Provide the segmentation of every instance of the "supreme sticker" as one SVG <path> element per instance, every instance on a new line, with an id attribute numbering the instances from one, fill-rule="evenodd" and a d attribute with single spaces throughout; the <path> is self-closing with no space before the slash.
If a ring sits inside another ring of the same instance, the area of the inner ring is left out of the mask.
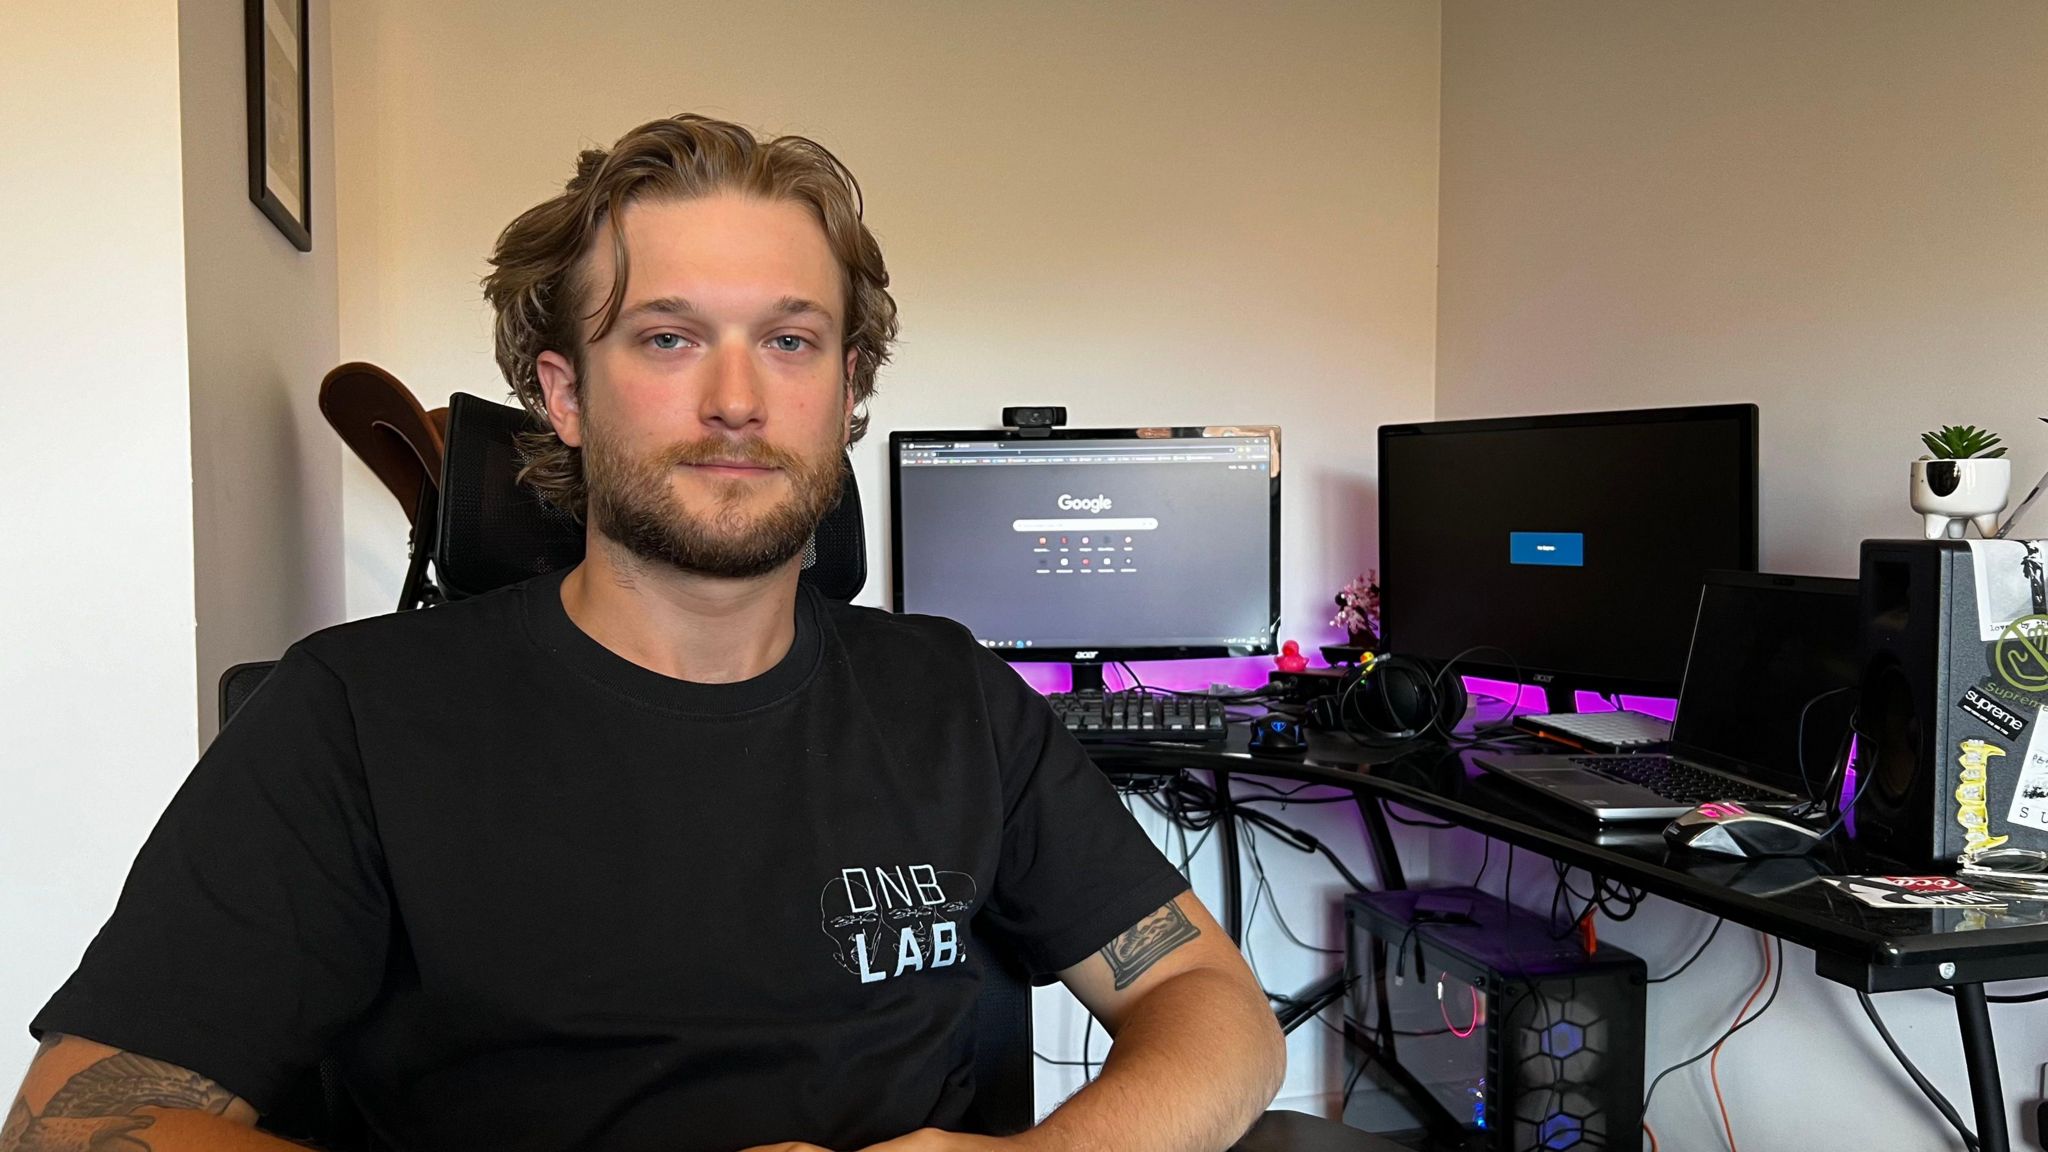
<path id="1" fill-rule="evenodd" d="M 2008 739 L 2015 739 L 2024 732 L 2028 724 L 2017 712 L 1992 698 L 1976 686 L 1969 687 L 1957 706 L 1962 710 L 1993 728 L 1996 732 Z"/>

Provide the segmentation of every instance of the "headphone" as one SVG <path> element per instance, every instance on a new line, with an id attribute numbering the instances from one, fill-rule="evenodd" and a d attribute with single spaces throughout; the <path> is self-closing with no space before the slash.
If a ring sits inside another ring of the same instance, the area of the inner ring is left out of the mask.
<path id="1" fill-rule="evenodd" d="M 1339 692 L 1313 700 L 1309 708 L 1309 720 L 1318 728 L 1344 732 L 1362 744 L 1380 746 L 1407 743 L 1433 731 L 1448 738 L 1469 707 L 1469 699 L 1461 678 L 1442 666 L 1417 658 L 1368 654 L 1348 671 Z"/>

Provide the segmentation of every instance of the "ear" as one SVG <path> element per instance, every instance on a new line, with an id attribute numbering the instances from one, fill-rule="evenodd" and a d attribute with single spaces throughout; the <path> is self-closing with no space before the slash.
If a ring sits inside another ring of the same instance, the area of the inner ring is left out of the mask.
<path id="1" fill-rule="evenodd" d="M 565 356 L 551 350 L 540 353 L 536 362 L 536 373 L 540 383 L 549 421 L 558 437 L 568 446 L 581 448 L 583 439 L 581 424 L 580 399 L 575 371 Z"/>
<path id="2" fill-rule="evenodd" d="M 843 395 L 842 445 L 846 446 L 851 444 L 853 419 L 856 408 L 853 385 L 853 377 L 858 361 L 858 351 L 849 348 L 845 355 L 845 369 Z"/>

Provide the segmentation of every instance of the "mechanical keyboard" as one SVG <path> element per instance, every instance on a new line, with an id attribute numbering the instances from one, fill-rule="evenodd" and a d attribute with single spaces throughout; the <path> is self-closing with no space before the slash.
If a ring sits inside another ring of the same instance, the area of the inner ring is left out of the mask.
<path id="1" fill-rule="evenodd" d="M 1221 742 L 1228 736 L 1224 701 L 1203 696 L 1180 696 L 1137 690 L 1112 692 L 1096 691 L 1048 694 L 1046 698 L 1066 729 L 1082 742 Z"/>

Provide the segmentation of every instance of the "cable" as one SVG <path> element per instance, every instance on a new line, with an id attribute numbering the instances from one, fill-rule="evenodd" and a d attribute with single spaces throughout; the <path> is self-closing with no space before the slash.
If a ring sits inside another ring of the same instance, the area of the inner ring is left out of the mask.
<path id="1" fill-rule="evenodd" d="M 1675 979 L 1692 966 L 1705 952 L 1717 935 L 1720 929 L 1725 923 L 1725 918 L 1717 918 L 1709 933 L 1688 959 L 1667 975 L 1648 979 L 1647 983 L 1654 984 L 1666 982 Z"/>
<path id="2" fill-rule="evenodd" d="M 1976 1152 L 1979 1146 L 1976 1135 L 1964 1123 L 1954 1107 L 1920 1071 L 1908 1057 L 1886 1026 L 1869 995 L 1859 989 L 1856 994 L 1865 1013 L 1883 1041 L 1914 1083 L 1943 1117 L 1960 1135 L 1968 1152 Z"/>
<path id="3" fill-rule="evenodd" d="M 1596 873 L 1587 872 L 1592 884 L 1591 893 L 1582 895 L 1572 888 L 1569 881 L 1570 867 L 1561 861 L 1552 860 L 1558 883 L 1553 890 L 1550 918 L 1553 927 L 1557 922 L 1557 908 L 1562 901 L 1568 914 L 1571 910 L 1567 896 L 1585 901 L 1585 905 L 1577 914 L 1568 918 L 1563 929 L 1552 928 L 1552 939 L 1561 940 L 1579 927 L 1596 907 L 1611 920 L 1619 922 L 1631 919 L 1647 898 L 1647 892 L 1628 885 L 1610 881 Z"/>
<path id="4" fill-rule="evenodd" d="M 1435 829 L 1451 829 L 1459 827 L 1452 823 L 1403 817 L 1395 811 L 1391 805 L 1383 805 L 1384 814 L 1394 822 L 1408 826 Z"/>
<path id="5" fill-rule="evenodd" d="M 1481 884 L 1490 863 L 1490 855 L 1492 838 L 1482 835 L 1483 849 L 1482 864 L 1470 886 L 1476 889 L 1481 888 Z"/>
<path id="6" fill-rule="evenodd" d="M 1370 1061 L 1372 1055 L 1370 1050 L 1360 1050 L 1357 1063 L 1347 1079 L 1343 1091 L 1340 1107 L 1340 1117 L 1343 1110 L 1347 1109 L 1352 1094 L 1361 1075 Z"/>
<path id="7" fill-rule="evenodd" d="M 1718 1056 L 1732 1032 L 1715 1044 L 1712 1056 L 1709 1060 L 1710 1079 L 1728 1143 L 1731 1152 L 1740 1152 L 1732 1131 L 1732 1125 L 1718 1078 Z M 1756 987 L 1736 1014 L 1738 1021 L 1742 1019 L 1770 979 L 1773 972 L 1771 939 L 1762 932 L 1757 933 L 1763 953 L 1764 969 Z"/>
<path id="8" fill-rule="evenodd" d="M 1700 1060 L 1709 1058 L 1717 1047 L 1734 1034 L 1754 1023 L 1768 1012 L 1778 995 L 1783 980 L 1782 940 L 1777 942 L 1778 956 L 1777 971 L 1772 983 L 1771 993 L 1755 1014 L 1737 1021 L 1715 1041 L 1715 1045 L 1664 1069 L 1652 1080 L 1644 1098 L 1643 1115 L 1647 1117 L 1652 1099 L 1657 1088 L 1666 1077 Z"/>
<path id="9" fill-rule="evenodd" d="M 1855 792 L 1852 796 L 1849 803 L 1819 835 L 1818 839 L 1824 842 L 1840 828 L 1855 809 L 1863 793 L 1877 774 L 1874 768 L 1861 773 L 1864 778 L 1859 781 Z"/>
<path id="10" fill-rule="evenodd" d="M 1222 701 L 1248 701 L 1264 699 L 1275 695 L 1275 691 L 1269 686 L 1229 693 L 1218 693 L 1201 690 L 1185 690 L 1146 685 L 1126 661 L 1119 660 L 1106 663 L 1105 668 L 1113 666 L 1119 670 L 1127 682 L 1122 691 L 1134 690 L 1142 694 L 1183 697 L 1198 697 Z"/>
<path id="11" fill-rule="evenodd" d="M 1316 787 L 1338 787 L 1334 785 L 1327 785 L 1312 781 L 1301 783 L 1291 788 L 1282 789 L 1274 785 L 1269 781 L 1254 777 L 1241 779 L 1239 782 L 1249 787 L 1256 787 L 1282 797 L 1292 797 L 1306 789 Z M 1352 799 L 1347 791 L 1342 799 Z"/>
<path id="12" fill-rule="evenodd" d="M 1812 786 L 1810 775 L 1804 756 L 1806 723 L 1811 709 L 1822 700 L 1847 692 L 1858 691 L 1854 685 L 1824 691 L 1808 700 L 1801 710 L 1796 730 L 1795 759 L 1807 797 L 1817 798 Z"/>
<path id="13" fill-rule="evenodd" d="M 1246 838 L 1245 843 L 1258 880 L 1258 887 L 1254 895 L 1255 902 L 1262 893 L 1284 935 L 1295 944 L 1307 950 L 1328 955 L 1344 955 L 1342 950 L 1322 947 L 1310 944 L 1300 938 L 1287 923 L 1278 906 L 1258 852 L 1256 836 L 1248 825 L 1243 829 Z"/>

